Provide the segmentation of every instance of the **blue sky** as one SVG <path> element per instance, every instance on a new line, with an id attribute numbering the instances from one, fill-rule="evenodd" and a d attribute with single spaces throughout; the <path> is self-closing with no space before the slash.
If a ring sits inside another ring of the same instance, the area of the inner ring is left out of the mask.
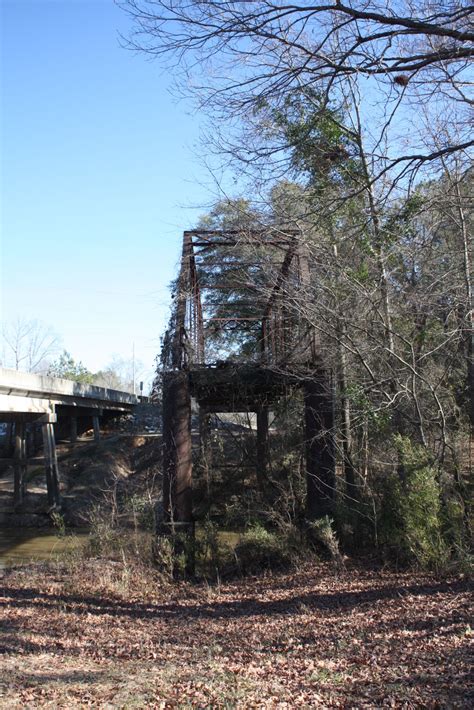
<path id="1" fill-rule="evenodd" d="M 173 78 L 157 63 L 120 47 L 118 32 L 127 33 L 130 19 L 110 0 L 1 0 L 2 83 L 1 128 L 2 174 L 2 209 L 1 320 L 10 321 L 18 316 L 36 318 L 53 327 L 62 338 L 64 347 L 94 371 L 106 365 L 114 355 L 130 357 L 134 342 L 137 357 L 151 369 L 169 311 L 168 285 L 175 273 L 182 231 L 191 226 L 213 196 L 204 187 L 206 178 L 193 149 L 198 139 L 199 119 L 188 104 L 176 101 L 169 92 Z"/>

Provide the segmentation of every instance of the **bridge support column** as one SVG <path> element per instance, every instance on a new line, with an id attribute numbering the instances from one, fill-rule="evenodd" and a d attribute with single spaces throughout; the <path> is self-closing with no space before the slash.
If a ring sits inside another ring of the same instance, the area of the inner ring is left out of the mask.
<path id="1" fill-rule="evenodd" d="M 212 452 L 211 429 L 211 418 L 209 413 L 204 409 L 200 407 L 199 410 L 199 444 L 200 464 L 205 476 L 207 494 L 210 495 L 210 472 L 212 465 Z"/>
<path id="2" fill-rule="evenodd" d="M 6 457 L 14 456 L 15 444 L 14 438 L 15 436 L 14 428 L 14 424 L 10 422 L 6 426 L 6 434 L 5 439 L 6 449 L 5 453 Z"/>
<path id="3" fill-rule="evenodd" d="M 94 440 L 97 444 L 100 440 L 100 423 L 99 416 L 95 415 L 92 417 L 93 421 Z"/>
<path id="4" fill-rule="evenodd" d="M 26 492 L 27 455 L 26 440 L 26 425 L 24 421 L 18 420 L 15 424 L 15 438 L 14 461 L 14 505 L 19 507 L 22 503 Z"/>
<path id="5" fill-rule="evenodd" d="M 306 457 L 307 501 L 307 516 L 309 520 L 320 518 L 332 512 L 336 486 L 335 471 L 334 420 L 332 385 L 330 376 L 327 372 L 320 370 L 313 378 L 305 381 L 304 386 L 304 405 Z"/>
<path id="6" fill-rule="evenodd" d="M 185 555 L 187 575 L 193 575 L 195 563 L 194 554 L 194 523 L 192 517 L 192 458 L 191 435 L 191 403 L 188 372 L 179 371 L 165 374 L 163 384 L 163 520 L 157 531 L 158 535 L 171 536 L 175 559 L 181 555 Z"/>
<path id="7" fill-rule="evenodd" d="M 173 524 L 177 523 L 183 527 L 192 523 L 192 462 L 191 439 L 191 402 L 188 376 L 187 372 L 180 371 L 165 374 L 163 385 L 163 497 L 164 517 L 165 523 Z"/>
<path id="8" fill-rule="evenodd" d="M 72 415 L 70 422 L 70 443 L 74 446 L 77 442 L 78 433 L 77 422 L 77 417 L 73 416 Z"/>
<path id="9" fill-rule="evenodd" d="M 53 506 L 60 506 L 60 498 L 59 475 L 54 429 L 52 422 L 47 422 L 42 425 L 44 456 L 46 474 L 48 505 Z"/>
<path id="10" fill-rule="evenodd" d="M 263 489 L 267 475 L 269 456 L 269 411 L 267 406 L 263 406 L 258 408 L 256 415 L 257 417 L 257 481 L 260 488 Z"/>

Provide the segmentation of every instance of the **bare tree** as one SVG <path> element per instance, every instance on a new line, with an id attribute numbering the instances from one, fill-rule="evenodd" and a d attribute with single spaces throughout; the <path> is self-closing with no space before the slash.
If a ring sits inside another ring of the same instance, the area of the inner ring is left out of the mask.
<path id="1" fill-rule="evenodd" d="M 146 378 L 148 374 L 144 365 L 141 361 L 122 357 L 115 355 L 107 367 L 97 373 L 94 378 L 94 383 L 104 387 L 132 392 L 137 391 L 137 382 Z"/>
<path id="2" fill-rule="evenodd" d="M 50 327 L 37 320 L 30 320 L 23 318 L 18 318 L 12 322 L 5 324 L 2 329 L 2 359 L 5 366 L 29 372 L 45 372 L 52 358 L 58 354 L 60 345 L 60 338 Z"/>
<path id="3" fill-rule="evenodd" d="M 470 158 L 474 144 L 471 129 L 473 103 L 471 61 L 474 55 L 473 6 L 457 0 L 451 2 L 402 0 L 398 2 L 370 0 L 362 4 L 333 0 L 320 4 L 302 2 L 294 4 L 264 0 L 245 2 L 142 0 L 125 0 L 123 5 L 134 20 L 134 29 L 128 45 L 156 56 L 166 56 L 175 60 L 183 70 L 182 90 L 198 97 L 201 107 L 213 113 L 212 135 L 221 148 L 248 166 L 254 167 L 256 159 L 273 158 L 273 166 L 281 167 L 282 151 L 289 146 L 270 140 L 270 132 L 266 133 L 264 142 L 251 140 L 249 126 L 255 126 L 261 132 L 269 111 L 281 108 L 295 91 L 318 92 L 320 112 L 327 106 L 344 107 L 348 79 L 364 98 L 361 119 L 365 129 L 365 150 L 378 160 L 371 179 L 378 180 L 389 171 L 394 179 L 410 179 L 427 164 L 454 153 Z M 450 121 L 458 127 L 435 148 L 427 150 L 416 119 L 421 105 L 435 115 L 442 115 L 447 103 L 451 108 Z M 231 134 L 236 117 L 246 122 L 244 144 L 239 134 L 234 141 Z M 225 130 L 215 118 L 228 120 Z"/>

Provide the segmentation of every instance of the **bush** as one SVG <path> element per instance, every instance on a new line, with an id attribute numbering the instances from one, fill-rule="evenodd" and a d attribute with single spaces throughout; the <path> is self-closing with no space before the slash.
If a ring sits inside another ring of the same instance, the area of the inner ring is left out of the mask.
<path id="1" fill-rule="evenodd" d="M 310 537 L 314 538 L 317 542 L 321 544 L 337 567 L 343 566 L 343 557 L 340 551 L 338 538 L 333 527 L 333 520 L 327 515 L 318 520 L 309 522 L 309 527 Z"/>
<path id="2" fill-rule="evenodd" d="M 289 568 L 295 562 L 298 552 L 292 541 L 277 535 L 256 524 L 243 534 L 240 541 L 235 549 L 235 555 L 241 572 L 245 574 L 256 574 L 266 569 L 276 570 Z"/>
<path id="3" fill-rule="evenodd" d="M 135 494 L 125 500 L 124 505 L 124 512 L 132 515 L 133 523 L 135 529 L 154 530 L 156 526 L 155 523 L 155 506 L 149 495 L 141 495 Z"/>
<path id="4" fill-rule="evenodd" d="M 157 536 L 153 539 L 152 546 L 152 552 L 154 563 L 159 570 L 168 577 L 171 578 L 173 574 L 176 565 L 173 542 L 171 538 L 166 536 Z"/>
<path id="5" fill-rule="evenodd" d="M 396 440 L 403 477 L 393 474 L 385 483 L 382 495 L 380 538 L 385 547 L 396 554 L 397 558 L 403 562 L 415 562 L 425 569 L 439 570 L 446 565 L 448 558 L 448 547 L 443 537 L 441 509 L 441 488 L 439 482 L 439 471 L 431 462 L 429 453 L 425 448 L 413 444 L 409 439 L 399 436 Z"/>
<path id="6" fill-rule="evenodd" d="M 196 540 L 198 561 L 204 570 L 208 570 L 212 577 L 216 572 L 219 575 L 229 558 L 229 550 L 219 539 L 219 530 L 216 524 L 207 518 L 202 528 L 202 535 L 199 540 Z"/>
<path id="7" fill-rule="evenodd" d="M 117 525 L 113 516 L 111 517 L 109 511 L 98 505 L 91 512 L 89 516 L 90 529 L 87 544 L 83 546 L 82 553 L 85 557 L 98 558 L 104 558 L 112 560 L 130 560 L 138 564 L 151 565 L 153 560 L 152 542 L 153 534 L 145 530 L 141 530 L 137 528 L 121 527 Z"/>

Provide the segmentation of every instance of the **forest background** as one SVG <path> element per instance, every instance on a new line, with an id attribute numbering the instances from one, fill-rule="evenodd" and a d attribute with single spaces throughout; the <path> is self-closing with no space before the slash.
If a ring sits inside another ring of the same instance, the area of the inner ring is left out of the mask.
<path id="1" fill-rule="evenodd" d="M 321 359 L 332 374 L 336 405 L 337 479 L 333 517 L 346 548 L 381 546 L 404 558 L 434 567 L 464 553 L 469 536 L 468 477 L 471 471 L 473 408 L 473 351 L 471 242 L 473 212 L 472 121 L 472 9 L 460 2 L 427 2 L 301 3 L 289 6 L 279 2 L 152 2 L 129 0 L 123 4 L 134 22 L 128 45 L 158 58 L 179 72 L 178 89 L 210 117 L 210 128 L 204 142 L 218 183 L 220 172 L 233 171 L 240 185 L 246 180 L 246 189 L 238 197 L 226 195 L 200 223 L 200 227 L 297 229 L 310 256 L 311 277 L 303 292 L 288 288 L 285 302 L 318 332 Z M 301 450 L 286 446 L 284 458 L 256 506 L 293 518 L 305 517 L 297 486 L 287 472 L 300 470 Z M 288 436 L 298 418 L 294 412 L 286 419 Z M 245 334 L 233 355 L 245 352 Z M 221 350 L 225 344 L 220 333 L 215 340 Z"/>

